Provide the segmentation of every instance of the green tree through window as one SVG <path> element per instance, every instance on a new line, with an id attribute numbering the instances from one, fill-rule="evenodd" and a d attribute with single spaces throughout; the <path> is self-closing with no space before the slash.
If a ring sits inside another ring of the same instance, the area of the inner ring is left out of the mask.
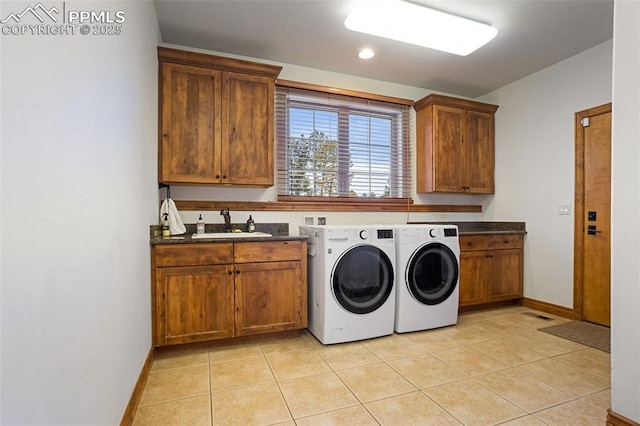
<path id="1" fill-rule="evenodd" d="M 291 188 L 291 195 L 302 196 L 338 196 L 338 140 L 328 140 L 326 134 L 315 129 L 308 137 L 303 134 L 298 137 L 291 137 L 289 141 L 290 153 L 290 164 L 289 168 Z"/>

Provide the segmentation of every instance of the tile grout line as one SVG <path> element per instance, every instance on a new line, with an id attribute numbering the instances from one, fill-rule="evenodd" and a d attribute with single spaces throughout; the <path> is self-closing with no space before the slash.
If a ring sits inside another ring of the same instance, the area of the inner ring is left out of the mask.
<path id="1" fill-rule="evenodd" d="M 213 426 L 214 422 L 213 403 L 212 381 L 211 366 L 211 350 L 208 350 L 207 353 L 208 367 L 209 389 L 209 408 L 210 422 L 210 426 Z"/>
<path id="2" fill-rule="evenodd" d="M 286 407 L 290 417 L 292 421 L 296 424 L 295 418 L 292 413 L 291 408 L 283 392 L 279 381 L 276 376 L 272 366 L 262 345 L 260 345 L 260 349 L 265 360 L 268 366 L 274 381 L 281 397 Z"/>
<path id="3" fill-rule="evenodd" d="M 506 397 L 491 389 L 479 382 L 473 378 L 471 379 L 480 386 L 496 395 L 526 413 L 524 416 L 528 415 L 532 415 L 535 413 L 546 410 L 550 408 L 570 402 L 576 399 L 571 399 L 567 401 L 560 402 L 531 412 L 517 404 L 516 402 L 510 400 Z M 542 383 L 552 387 L 552 386 L 538 379 L 535 379 Z M 556 389 L 567 394 L 569 393 L 553 387 Z M 510 419 L 505 421 L 506 422 L 514 419 Z M 570 395 L 574 398 L 574 395 L 569 394 Z M 490 372 L 486 374 L 491 374 Z M 520 416 L 518 417 L 524 417 Z"/>
<path id="4" fill-rule="evenodd" d="M 426 387 L 425 389 L 419 389 L 420 394 L 421 393 L 439 407 L 452 417 L 459 422 L 464 426 L 465 426 L 465 423 L 445 407 L 435 400 L 428 395 L 427 395 L 425 391 Z M 448 383 L 453 383 L 464 380 L 466 379 L 460 379 Z"/>

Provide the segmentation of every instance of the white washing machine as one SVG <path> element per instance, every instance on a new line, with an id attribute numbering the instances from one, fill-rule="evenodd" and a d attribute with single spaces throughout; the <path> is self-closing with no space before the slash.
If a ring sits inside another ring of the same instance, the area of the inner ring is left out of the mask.
<path id="1" fill-rule="evenodd" d="M 396 292 L 394 287 L 395 273 L 395 243 L 393 227 L 374 227 L 366 226 L 300 226 L 300 235 L 308 235 L 308 329 L 324 344 L 332 344 L 366 339 L 393 334 Z"/>
<path id="2" fill-rule="evenodd" d="M 394 330 L 398 333 L 432 329 L 457 324 L 459 295 L 459 260 L 460 252 L 457 225 L 404 225 L 396 229 L 396 305 Z"/>

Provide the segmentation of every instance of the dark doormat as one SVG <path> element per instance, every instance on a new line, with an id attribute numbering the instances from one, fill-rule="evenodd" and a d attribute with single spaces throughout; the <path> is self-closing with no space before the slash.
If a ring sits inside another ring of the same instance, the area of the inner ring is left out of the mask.
<path id="1" fill-rule="evenodd" d="M 597 349 L 610 353 L 610 329 L 606 327 L 597 325 L 591 323 L 578 321 L 573 321 L 561 324 L 537 329 L 538 330 Z"/>

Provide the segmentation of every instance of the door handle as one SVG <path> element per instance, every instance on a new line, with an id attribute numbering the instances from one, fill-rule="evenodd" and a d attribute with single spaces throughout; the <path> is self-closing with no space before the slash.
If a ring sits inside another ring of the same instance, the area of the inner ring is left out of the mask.
<path id="1" fill-rule="evenodd" d="M 597 230 L 595 225 L 589 225 L 588 228 L 588 235 L 595 235 L 602 232 L 601 230 Z"/>

